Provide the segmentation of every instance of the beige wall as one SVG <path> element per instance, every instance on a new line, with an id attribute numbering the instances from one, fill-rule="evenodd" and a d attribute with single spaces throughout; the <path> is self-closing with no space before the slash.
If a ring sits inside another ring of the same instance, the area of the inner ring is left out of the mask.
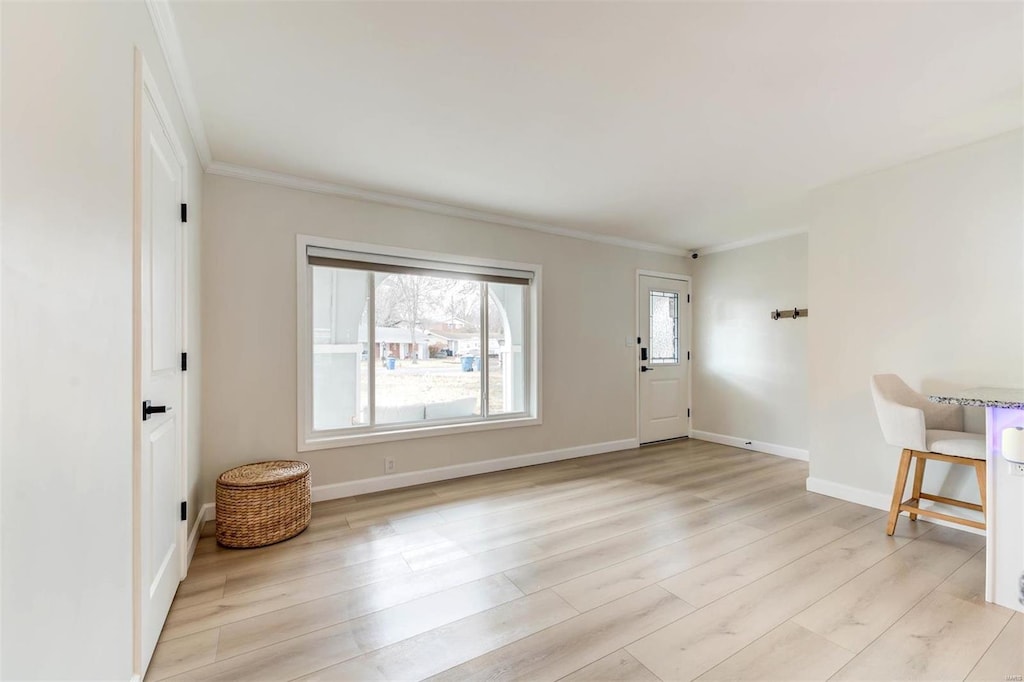
<path id="1" fill-rule="evenodd" d="M 807 235 L 803 234 L 723 252 L 702 255 L 695 263 L 694 274 L 693 430 L 804 450 L 808 437 L 807 339 L 811 319 L 771 321 L 769 312 L 777 308 L 807 307 Z"/>
<path id="2" fill-rule="evenodd" d="M 1024 230 L 1022 196 L 1022 139 L 1020 131 L 838 184 L 816 191 L 809 206 L 810 363 L 810 472 L 813 484 L 839 485 L 883 503 L 891 493 L 899 449 L 886 445 L 877 423 L 867 381 L 872 373 L 895 372 L 915 388 L 928 392 L 951 387 L 1024 386 Z M 929 465 L 925 485 L 978 498 L 972 474 L 936 463 Z M 984 431 L 977 412 L 971 415 L 973 430 Z"/>
<path id="3" fill-rule="evenodd" d="M 398 473 L 635 437 L 635 347 L 627 347 L 625 340 L 635 334 L 635 274 L 638 267 L 686 274 L 688 263 L 681 257 L 633 250 L 547 234 L 210 175 L 204 190 L 203 279 L 203 345 L 206 365 L 203 381 L 203 436 L 205 500 L 213 500 L 213 481 L 221 470 L 249 461 L 275 457 L 299 457 L 311 463 L 314 486 L 382 476 L 384 456 L 394 456 Z M 298 233 L 542 265 L 542 425 L 300 453 L 296 453 L 296 237 Z"/>
<path id="4" fill-rule="evenodd" d="M 2 640 L 0 679 L 128 680 L 132 675 L 132 427 L 139 410 L 132 397 L 132 296 L 134 47 L 141 47 L 189 156 L 191 213 L 189 253 L 197 265 L 201 171 L 145 6 L 142 2 L 2 3 L 2 250 L 2 558 Z M 193 389 L 189 456 L 195 480 L 198 471 L 199 391 Z M 191 320 L 193 367 L 198 370 L 198 304 Z M 191 303 L 196 304 L 198 268 L 193 268 Z M 197 389 L 198 372 L 189 374 Z"/>

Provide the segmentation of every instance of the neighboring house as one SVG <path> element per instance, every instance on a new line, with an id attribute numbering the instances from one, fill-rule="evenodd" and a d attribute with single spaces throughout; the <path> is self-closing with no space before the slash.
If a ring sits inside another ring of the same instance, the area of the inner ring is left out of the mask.
<path id="1" fill-rule="evenodd" d="M 473 355 L 480 355 L 481 337 L 480 332 L 436 331 L 427 331 L 432 345 L 439 342 L 446 344 L 448 349 L 454 356 Z M 491 355 L 495 355 L 495 348 L 499 354 L 506 343 L 502 335 L 492 334 L 489 338 L 489 346 L 491 350 Z"/>
<path id="2" fill-rule="evenodd" d="M 429 332 L 418 328 L 412 331 L 406 327 L 376 327 L 375 332 L 373 357 L 380 358 L 387 357 L 389 353 L 394 357 L 402 360 L 415 357 L 421 359 L 429 357 L 428 347 L 430 343 Z M 359 327 L 359 343 L 365 348 L 368 341 L 366 327 Z"/>
<path id="3" fill-rule="evenodd" d="M 428 349 L 431 339 L 427 331 L 417 328 L 414 333 L 405 327 L 376 327 L 375 332 L 373 357 L 382 358 L 390 355 L 399 359 L 416 357 L 421 358 L 429 358 Z M 359 327 L 357 343 L 331 342 L 332 334 L 330 328 L 318 328 L 314 330 L 314 352 L 319 353 L 358 353 L 366 351 L 368 340 L 366 327 Z"/>
<path id="4" fill-rule="evenodd" d="M 476 325 L 475 324 L 461 318 L 456 317 L 450 319 L 443 323 L 432 327 L 432 330 L 449 331 L 464 331 L 473 329 Z"/>

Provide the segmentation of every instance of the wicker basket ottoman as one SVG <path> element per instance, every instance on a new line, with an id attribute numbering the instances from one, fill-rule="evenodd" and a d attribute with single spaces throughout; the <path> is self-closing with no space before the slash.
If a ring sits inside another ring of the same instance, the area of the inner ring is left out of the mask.
<path id="1" fill-rule="evenodd" d="M 216 484 L 216 540 L 223 546 L 235 548 L 254 548 L 280 542 L 301 533 L 309 524 L 311 516 L 311 489 L 309 467 L 306 462 L 277 460 L 248 464 L 226 471 L 218 477 Z"/>

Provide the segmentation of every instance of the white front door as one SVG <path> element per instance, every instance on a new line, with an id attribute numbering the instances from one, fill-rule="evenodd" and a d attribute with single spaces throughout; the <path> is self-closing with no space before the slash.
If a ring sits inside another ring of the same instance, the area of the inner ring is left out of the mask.
<path id="1" fill-rule="evenodd" d="M 181 360 L 183 304 L 182 281 L 182 244 L 183 240 L 182 205 L 185 168 L 151 90 L 143 86 L 140 116 L 140 139 L 137 199 L 140 205 L 138 258 L 139 288 L 137 340 L 142 403 L 136 407 L 141 426 L 138 468 L 139 555 L 141 635 L 141 671 L 146 671 L 182 574 L 185 523 L 181 520 L 182 474 L 184 467 Z"/>
<path id="2" fill-rule="evenodd" d="M 688 327 L 689 283 L 685 281 L 644 275 L 639 277 L 638 324 L 639 351 L 638 358 L 640 408 L 639 413 L 639 434 L 641 444 L 689 436 L 689 368 Z"/>

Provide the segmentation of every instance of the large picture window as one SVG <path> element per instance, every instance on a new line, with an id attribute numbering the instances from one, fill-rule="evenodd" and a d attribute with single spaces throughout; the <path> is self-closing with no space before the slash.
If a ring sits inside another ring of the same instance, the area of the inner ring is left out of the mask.
<path id="1" fill-rule="evenodd" d="M 302 419 L 300 447 L 306 449 L 445 432 L 464 427 L 514 425 L 537 420 L 534 392 L 535 326 L 532 311 L 539 269 L 515 264 L 467 263 L 453 257 L 400 251 L 381 253 L 346 245 L 322 246 L 324 240 L 300 239 L 300 304 L 306 307 L 300 321 Z"/>

